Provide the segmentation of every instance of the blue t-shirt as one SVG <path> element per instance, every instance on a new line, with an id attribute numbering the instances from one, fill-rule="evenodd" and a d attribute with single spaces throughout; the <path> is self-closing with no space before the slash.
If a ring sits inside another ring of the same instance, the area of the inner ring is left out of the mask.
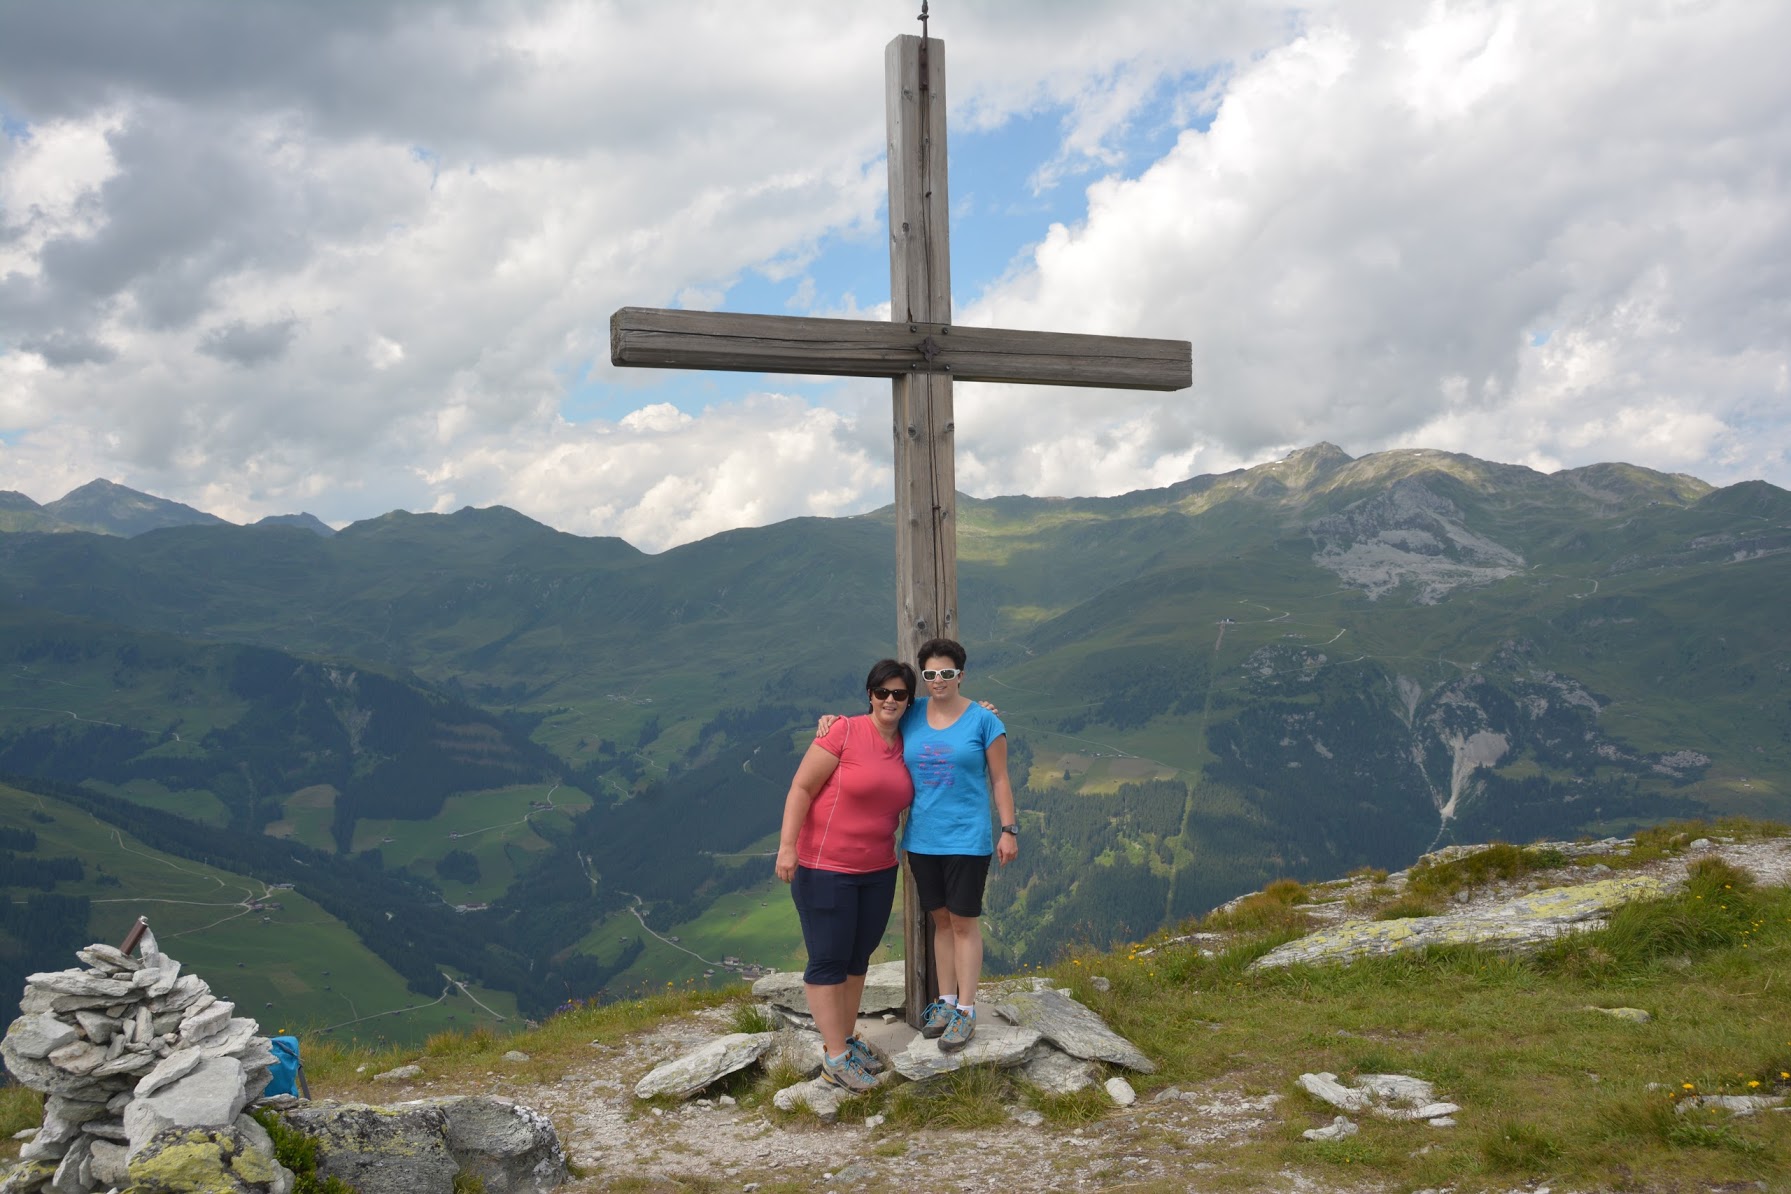
<path id="1" fill-rule="evenodd" d="M 925 854 L 985 855 L 993 852 L 994 830 L 986 754 L 989 745 L 1006 733 L 1000 718 L 973 701 L 949 728 L 932 729 L 925 718 L 929 698 L 921 698 L 903 717 L 900 727 L 904 743 L 904 759 L 913 780 L 914 798 L 903 837 L 902 849 Z"/>

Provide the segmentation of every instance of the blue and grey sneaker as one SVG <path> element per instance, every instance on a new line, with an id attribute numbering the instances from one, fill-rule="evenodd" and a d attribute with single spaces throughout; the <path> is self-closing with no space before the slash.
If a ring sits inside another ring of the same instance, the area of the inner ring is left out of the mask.
<path id="1" fill-rule="evenodd" d="M 951 1017 L 938 1039 L 938 1048 L 944 1052 L 952 1052 L 964 1048 L 971 1040 L 975 1031 L 975 1010 L 967 1012 L 953 1007 Z"/>
<path id="2" fill-rule="evenodd" d="M 937 1038 L 943 1033 L 956 1007 L 939 1000 L 928 1005 L 923 1011 L 920 1033 L 923 1038 Z"/>
<path id="3" fill-rule="evenodd" d="M 838 1058 L 824 1055 L 821 1076 L 827 1082 L 851 1093 L 863 1093 L 876 1087 L 878 1081 L 859 1064 L 853 1049 L 849 1048 Z"/>
<path id="4" fill-rule="evenodd" d="M 861 1037 L 855 1034 L 847 1039 L 848 1050 L 851 1055 L 867 1073 L 874 1076 L 884 1071 L 885 1065 Z"/>

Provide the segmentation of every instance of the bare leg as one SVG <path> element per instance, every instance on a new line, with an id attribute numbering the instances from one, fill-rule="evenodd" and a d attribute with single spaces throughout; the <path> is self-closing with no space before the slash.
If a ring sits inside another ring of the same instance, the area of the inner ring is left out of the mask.
<path id="1" fill-rule="evenodd" d="M 935 968 L 937 973 L 937 988 L 940 995 L 955 995 L 959 986 L 955 941 L 953 926 L 954 918 L 947 909 L 941 908 L 930 912 L 933 935 L 933 947 Z"/>
<path id="2" fill-rule="evenodd" d="M 983 940 L 980 927 L 980 918 L 954 916 L 951 920 L 950 952 L 953 958 L 952 969 L 959 1005 L 975 1005 L 983 960 Z M 941 964 L 942 978 L 945 967 Z M 941 990 L 945 988 L 942 980 Z"/>
<path id="3" fill-rule="evenodd" d="M 828 1056 L 837 1056 L 847 1048 L 846 1042 L 856 1018 L 856 1000 L 851 1004 L 849 1012 L 845 996 L 849 981 L 847 983 L 823 985 L 804 984 L 810 1010 L 814 1017 L 816 1028 L 821 1033 Z"/>
<path id="4" fill-rule="evenodd" d="M 842 987 L 840 998 L 844 1017 L 845 1035 L 849 1037 L 855 1034 L 857 1018 L 862 1001 L 862 995 L 867 975 L 848 975 Z"/>

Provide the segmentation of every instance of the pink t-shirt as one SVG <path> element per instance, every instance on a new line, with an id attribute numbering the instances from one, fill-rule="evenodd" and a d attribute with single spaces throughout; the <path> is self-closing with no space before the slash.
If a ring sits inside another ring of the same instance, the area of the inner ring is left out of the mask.
<path id="1" fill-rule="evenodd" d="M 812 803 L 799 833 L 797 862 L 804 867 L 851 874 L 864 874 L 896 866 L 894 839 L 899 816 L 912 802 L 913 790 L 899 736 L 894 744 L 885 744 L 869 713 L 838 719 L 817 743 L 841 761 Z"/>

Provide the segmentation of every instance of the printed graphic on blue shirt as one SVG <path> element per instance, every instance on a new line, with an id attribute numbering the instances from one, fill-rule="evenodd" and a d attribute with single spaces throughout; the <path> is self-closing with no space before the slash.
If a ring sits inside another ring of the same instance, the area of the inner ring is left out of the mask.
<path id="1" fill-rule="evenodd" d="M 901 848 L 925 854 L 987 854 L 993 851 L 995 830 L 986 759 L 987 747 L 1006 732 L 1000 719 L 974 702 L 949 726 L 939 730 L 927 725 L 925 697 L 903 717 L 904 758 L 914 782 L 915 794 Z"/>

